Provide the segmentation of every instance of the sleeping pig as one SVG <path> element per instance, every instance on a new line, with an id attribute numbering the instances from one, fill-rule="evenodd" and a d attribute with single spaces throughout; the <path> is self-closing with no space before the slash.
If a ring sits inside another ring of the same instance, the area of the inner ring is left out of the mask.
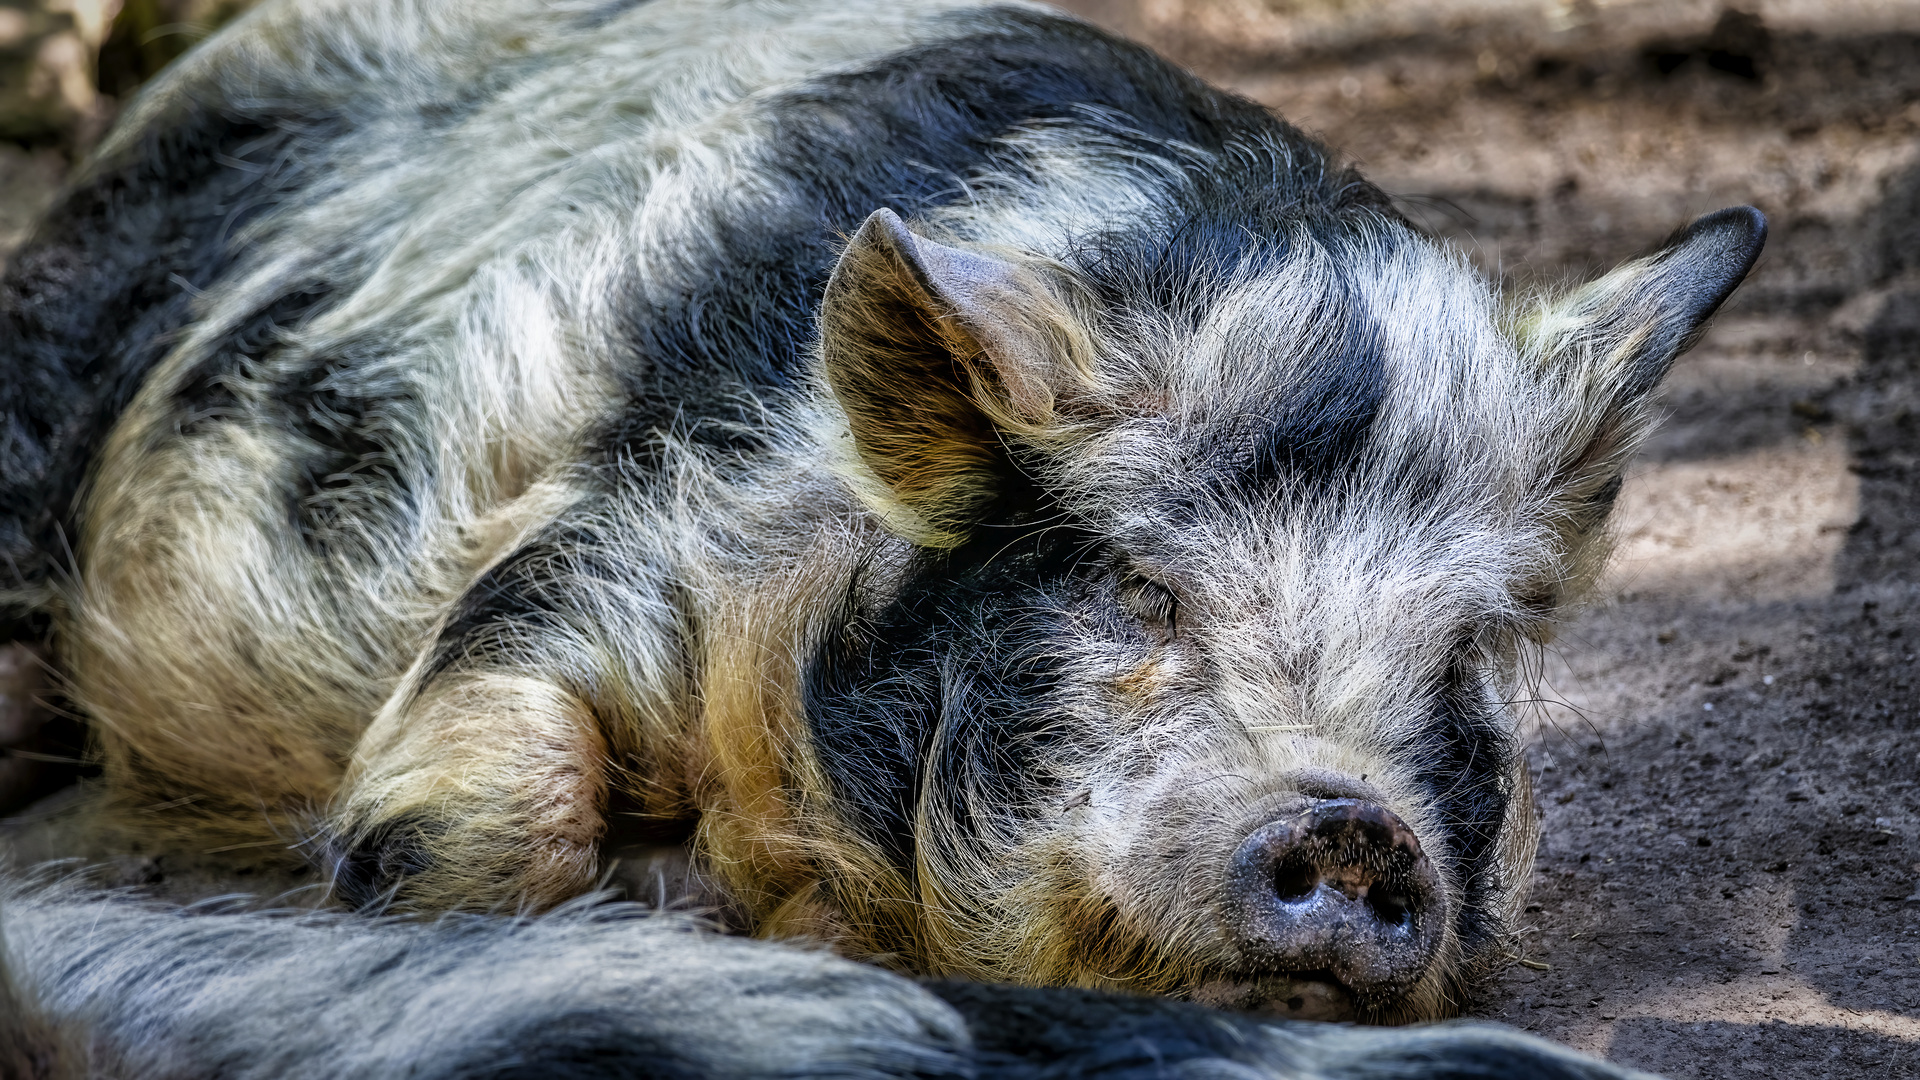
<path id="1" fill-rule="evenodd" d="M 1596 577 L 1623 466 L 1647 431 L 1653 389 L 1757 258 L 1765 222 L 1747 207 L 1705 216 L 1650 255 L 1552 296 L 1509 296 L 1399 214 L 1392 199 L 1285 121 L 1088 25 L 1042 7 L 918 0 L 279 1 L 200 46 L 138 99 L 0 283 L 0 538 L 13 636 L 51 635 L 65 692 L 96 733 L 106 797 L 156 835 L 221 849 L 285 847 L 320 866 L 348 906 L 401 911 L 541 911 L 595 889 L 610 825 L 684 844 L 710 909 L 752 936 L 808 939 L 907 973 L 1165 995 L 1285 1017 L 1437 1018 L 1510 955 L 1536 836 L 1513 710 L 1519 671 Z"/>

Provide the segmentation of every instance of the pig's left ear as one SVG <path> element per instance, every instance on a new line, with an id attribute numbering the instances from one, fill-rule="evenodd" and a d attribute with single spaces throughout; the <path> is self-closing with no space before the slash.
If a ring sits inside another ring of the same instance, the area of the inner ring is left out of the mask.
<path id="1" fill-rule="evenodd" d="M 1088 383 L 1086 333 L 1039 271 L 997 257 L 950 247 L 914 235 L 891 210 L 881 209 L 866 220 L 840 258 L 828 285 L 821 316 L 822 356 L 827 382 L 846 415 L 860 460 L 879 487 L 862 483 L 862 495 L 898 533 L 927 546 L 952 546 L 986 518 L 1022 476 L 1009 447 L 1060 440 L 1070 429 L 1057 408 L 1061 393 Z"/>
<path id="2" fill-rule="evenodd" d="M 1624 466 L 1651 427 L 1650 397 L 1677 357 L 1697 341 L 1707 321 L 1749 272 L 1764 245 L 1767 221 L 1757 209 L 1743 206 L 1722 210 L 1695 220 L 1653 255 L 1629 262 L 1522 319 L 1516 333 L 1522 351 L 1540 365 L 1544 392 L 1543 411 L 1555 418 L 1558 452 L 1550 482 L 1563 501 L 1563 523 L 1572 540 L 1595 529 L 1606 518 Z"/>

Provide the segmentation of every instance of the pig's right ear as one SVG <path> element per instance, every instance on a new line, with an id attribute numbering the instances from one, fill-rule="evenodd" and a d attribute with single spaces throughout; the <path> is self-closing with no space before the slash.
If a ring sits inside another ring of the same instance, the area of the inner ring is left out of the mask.
<path id="1" fill-rule="evenodd" d="M 1651 427 L 1650 397 L 1677 357 L 1696 342 L 1708 320 L 1747 275 L 1764 245 L 1767 221 L 1759 211 L 1745 206 L 1722 210 L 1696 220 L 1651 256 L 1631 261 L 1560 299 L 1535 309 L 1516 326 L 1517 344 L 1538 366 L 1546 396 L 1540 410 L 1554 419 L 1556 450 L 1547 481 L 1558 494 L 1569 542 L 1593 531 L 1607 516 L 1624 467 Z"/>
<path id="2" fill-rule="evenodd" d="M 926 546 L 959 544 L 1023 478 L 1011 447 L 1058 441 L 1073 427 L 1060 416 L 1059 400 L 1089 382 L 1085 333 L 1040 272 L 999 257 L 947 246 L 916 236 L 890 209 L 873 212 L 854 236 L 831 275 L 821 314 L 821 349 L 827 383 L 846 415 L 861 464 L 874 482 L 855 477 L 862 496 L 896 532 Z"/>

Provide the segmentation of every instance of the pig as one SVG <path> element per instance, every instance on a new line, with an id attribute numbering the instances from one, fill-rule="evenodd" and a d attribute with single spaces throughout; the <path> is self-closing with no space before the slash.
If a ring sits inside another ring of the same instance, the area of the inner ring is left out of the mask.
<path id="1" fill-rule="evenodd" d="M 1508 297 L 1327 149 L 1270 112 L 1046 7 L 953 1 L 280 1 L 201 45 L 135 101 L 0 283 L 0 524 L 12 637 L 52 641 L 63 690 L 95 732 L 104 800 L 150 834 L 202 850 L 281 849 L 322 869 L 344 906 L 374 912 L 543 912 L 594 892 L 611 828 L 685 847 L 705 905 L 740 934 L 821 942 L 842 956 L 922 976 L 1163 996 L 1279 1017 L 1414 1021 L 1456 1013 L 1477 982 L 1511 960 L 1537 832 L 1512 702 L 1531 658 L 1596 579 L 1624 466 L 1652 423 L 1651 393 L 1758 257 L 1765 219 L 1745 206 L 1710 214 L 1591 283 Z"/>

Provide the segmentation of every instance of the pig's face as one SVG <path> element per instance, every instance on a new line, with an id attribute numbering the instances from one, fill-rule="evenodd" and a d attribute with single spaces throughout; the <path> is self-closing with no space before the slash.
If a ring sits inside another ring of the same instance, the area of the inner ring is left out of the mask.
<path id="1" fill-rule="evenodd" d="M 1510 313 L 1460 261 L 1391 221 L 1299 221 L 1256 242 L 1095 242 L 1059 277 L 920 241 L 877 215 L 843 260 L 826 318 L 828 372 L 874 480 L 875 501 L 924 544 L 898 588 L 880 589 L 817 663 L 808 693 L 815 748 L 849 822 L 909 872 L 923 910 L 914 949 L 925 966 L 979 977 L 1129 988 L 1302 1017 L 1423 1018 L 1451 1011 L 1466 980 L 1506 952 L 1533 848 L 1533 817 L 1511 709 L 1521 660 L 1594 575 L 1621 466 L 1647 425 L 1645 397 L 1694 329 L 1742 276 L 1759 241 L 1753 216 L 1711 218 L 1663 253 L 1533 313 Z M 903 411 L 944 369 L 955 373 L 947 416 L 978 402 L 974 433 L 939 433 L 978 452 L 957 466 L 949 450 L 902 463 Z M 879 409 L 873 373 L 915 347 L 937 360 Z M 890 359 L 859 348 L 863 326 L 886 325 Z M 906 298 L 855 306 L 890 272 Z M 915 322 L 915 288 L 931 313 Z"/>

